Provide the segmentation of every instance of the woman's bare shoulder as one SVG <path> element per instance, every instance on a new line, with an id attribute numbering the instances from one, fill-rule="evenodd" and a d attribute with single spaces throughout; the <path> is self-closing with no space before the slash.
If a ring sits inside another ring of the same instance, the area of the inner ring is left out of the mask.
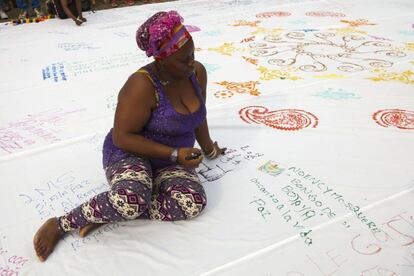
<path id="1" fill-rule="evenodd" d="M 144 101 L 149 103 L 154 101 L 154 92 L 155 88 L 152 82 L 146 73 L 137 71 L 130 76 L 120 91 L 118 97 L 119 101 L 125 99 L 125 100 L 140 101 L 144 100 Z"/>

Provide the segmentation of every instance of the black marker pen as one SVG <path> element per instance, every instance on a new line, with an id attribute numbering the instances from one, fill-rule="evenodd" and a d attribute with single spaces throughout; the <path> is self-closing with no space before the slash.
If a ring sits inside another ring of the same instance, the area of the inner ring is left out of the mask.
<path id="1" fill-rule="evenodd" d="M 201 153 L 192 153 L 184 158 L 186 159 L 184 160 L 191 160 L 198 159 L 201 155 Z"/>

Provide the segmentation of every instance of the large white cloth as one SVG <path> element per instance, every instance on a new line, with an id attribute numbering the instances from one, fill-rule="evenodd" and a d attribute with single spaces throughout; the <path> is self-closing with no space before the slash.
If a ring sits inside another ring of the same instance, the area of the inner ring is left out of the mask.
<path id="1" fill-rule="evenodd" d="M 88 22 L 78 28 L 71 20 L 50 19 L 43 22 L 19 25 L 0 24 L 0 174 L 2 178 L 0 240 L 0 275 L 255 275 L 414 275 L 414 33 L 414 2 L 410 0 L 381 1 L 365 0 L 288 1 L 284 0 L 185 0 L 87 13 Z M 76 232 L 65 236 L 45 263 L 40 263 L 35 256 L 32 243 L 33 234 L 47 218 L 60 215 L 107 188 L 101 162 L 103 137 L 112 125 L 118 92 L 129 75 L 150 61 L 136 46 L 135 32 L 140 23 L 159 10 L 179 10 L 195 41 L 197 58 L 208 70 L 208 117 L 211 136 L 230 151 L 216 161 L 205 161 L 198 170 L 207 193 L 208 203 L 203 215 L 191 221 L 171 223 L 140 220 L 106 225 L 82 240 Z"/>

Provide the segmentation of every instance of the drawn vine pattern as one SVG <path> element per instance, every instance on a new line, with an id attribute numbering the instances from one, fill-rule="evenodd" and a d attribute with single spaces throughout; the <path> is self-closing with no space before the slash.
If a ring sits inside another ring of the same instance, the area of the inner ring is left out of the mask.
<path id="1" fill-rule="evenodd" d="M 321 72 L 328 71 L 328 66 L 335 66 L 337 70 L 348 73 L 380 68 L 392 67 L 394 63 L 392 59 L 405 57 L 407 54 L 400 49 L 393 46 L 390 42 L 384 41 L 376 41 L 367 36 L 351 34 L 339 34 L 332 32 L 306 32 L 295 31 L 279 34 L 273 34 L 265 36 L 262 42 L 254 42 L 249 44 L 251 54 L 256 57 L 268 57 L 267 63 L 276 67 L 284 68 L 293 66 L 304 72 Z"/>

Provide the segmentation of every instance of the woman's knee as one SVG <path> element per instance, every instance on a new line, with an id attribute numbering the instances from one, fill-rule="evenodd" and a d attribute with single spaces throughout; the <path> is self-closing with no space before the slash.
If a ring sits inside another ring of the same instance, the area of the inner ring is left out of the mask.
<path id="1" fill-rule="evenodd" d="M 132 187 L 124 186 L 125 187 L 118 186 L 108 192 L 108 200 L 112 206 L 122 218 L 129 220 L 136 219 L 145 212 L 148 208 L 151 198 L 151 190 L 139 192 Z"/>
<path id="2" fill-rule="evenodd" d="M 180 185 L 175 185 L 175 189 L 171 190 L 171 198 L 176 201 L 180 208 L 184 214 L 186 219 L 191 219 L 196 217 L 200 215 L 205 208 L 207 204 L 207 199 L 203 188 L 199 189 L 199 191 L 196 191 L 190 188 Z"/>

